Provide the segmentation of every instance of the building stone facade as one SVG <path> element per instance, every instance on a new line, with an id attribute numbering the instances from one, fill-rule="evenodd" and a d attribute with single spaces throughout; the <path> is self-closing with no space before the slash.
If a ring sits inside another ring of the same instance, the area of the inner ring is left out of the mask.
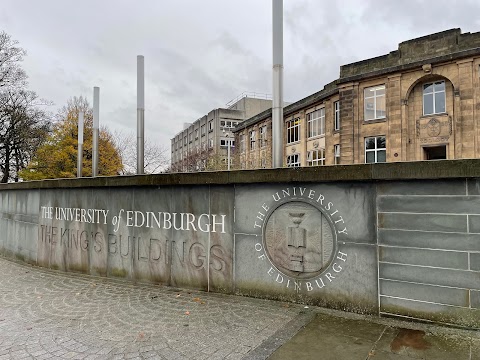
<path id="1" fill-rule="evenodd" d="M 284 166 L 304 166 L 445 159 L 480 158 L 480 126 L 478 121 L 480 109 L 480 33 L 462 33 L 460 29 L 452 29 L 399 43 L 398 49 L 386 55 L 341 66 L 339 78 L 326 86 L 322 90 L 284 108 Z M 242 146 L 238 155 L 242 169 L 271 167 L 271 108 L 239 124 L 234 131 L 236 142 L 244 141 L 246 146 Z M 265 140 L 260 146 L 250 143 L 251 138 L 256 140 L 262 127 L 267 129 Z"/>
<path id="2" fill-rule="evenodd" d="M 257 94 L 246 94 L 244 93 L 227 104 L 227 108 L 221 108 L 215 109 L 192 123 L 185 124 L 184 129 L 171 139 L 171 161 L 172 171 L 185 172 L 207 170 L 216 170 L 227 168 L 228 145 L 230 145 L 231 153 L 231 163 L 233 163 L 235 151 L 235 144 L 234 137 L 232 133 L 233 128 L 245 120 L 252 117 L 266 109 L 271 109 L 272 103 L 270 95 L 263 95 L 261 99 Z"/>

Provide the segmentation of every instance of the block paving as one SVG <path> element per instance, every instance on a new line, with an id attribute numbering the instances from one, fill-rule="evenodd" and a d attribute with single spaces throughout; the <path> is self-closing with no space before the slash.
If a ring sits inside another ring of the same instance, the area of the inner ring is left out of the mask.
<path id="1" fill-rule="evenodd" d="M 296 318 L 304 307 L 285 303 L 144 284 L 136 284 L 104 278 L 58 272 L 20 264 L 0 258 L 0 359 L 135 359 L 241 359 L 280 329 Z"/>

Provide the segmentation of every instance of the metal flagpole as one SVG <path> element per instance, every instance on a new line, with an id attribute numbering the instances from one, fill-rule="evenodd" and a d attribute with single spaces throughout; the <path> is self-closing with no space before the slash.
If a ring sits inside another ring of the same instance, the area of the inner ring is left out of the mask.
<path id="1" fill-rule="evenodd" d="M 138 54 L 137 59 L 137 174 L 144 174 L 144 113 L 145 109 L 144 98 L 144 56 Z"/>
<path id="2" fill-rule="evenodd" d="M 77 177 L 82 177 L 83 157 L 83 142 L 84 120 L 84 112 L 79 112 L 78 117 L 78 143 L 77 164 Z"/>
<path id="3" fill-rule="evenodd" d="M 100 91 L 99 87 L 94 87 L 93 111 L 93 126 L 92 157 L 92 177 L 98 176 L 99 148 L 98 150 L 99 140 L 99 97 Z"/>
<path id="4" fill-rule="evenodd" d="M 272 142 L 273 164 L 273 168 L 279 168 L 283 166 L 283 141 L 284 137 L 283 106 L 283 0 L 272 0 L 272 16 L 273 48 L 273 89 L 272 124 Z"/>

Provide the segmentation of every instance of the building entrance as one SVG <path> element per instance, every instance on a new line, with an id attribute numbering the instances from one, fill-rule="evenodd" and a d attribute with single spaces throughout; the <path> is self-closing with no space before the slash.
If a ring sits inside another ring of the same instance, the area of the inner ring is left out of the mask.
<path id="1" fill-rule="evenodd" d="M 424 159 L 427 160 L 434 160 L 447 159 L 446 154 L 446 144 L 441 146 L 424 147 Z"/>

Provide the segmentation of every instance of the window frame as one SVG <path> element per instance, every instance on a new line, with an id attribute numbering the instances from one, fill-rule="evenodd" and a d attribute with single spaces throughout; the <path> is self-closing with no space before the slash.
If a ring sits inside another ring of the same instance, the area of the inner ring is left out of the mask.
<path id="1" fill-rule="evenodd" d="M 323 107 L 311 112 L 306 115 L 307 119 L 307 135 L 309 139 L 325 135 L 325 107 Z"/>
<path id="2" fill-rule="evenodd" d="M 287 133 L 286 131 L 287 137 L 287 144 L 291 144 L 299 142 L 301 138 L 300 133 L 300 125 L 301 121 L 299 117 L 288 120 L 286 123 L 287 127 Z"/>
<path id="3" fill-rule="evenodd" d="M 341 145 L 339 144 L 334 144 L 334 163 L 335 165 L 339 165 L 340 164 L 341 154 Z"/>
<path id="4" fill-rule="evenodd" d="M 380 135 L 376 136 L 364 137 L 364 155 L 365 157 L 364 161 L 367 165 L 367 163 L 371 163 L 373 162 L 367 162 L 367 153 L 372 152 L 374 152 L 375 157 L 374 160 L 375 160 L 373 163 L 384 163 L 378 161 L 378 153 L 382 151 L 383 152 L 385 152 L 385 162 L 387 162 L 386 159 L 386 136 L 384 135 Z M 375 148 L 373 149 L 368 149 L 367 151 L 367 141 L 370 139 L 374 139 Z M 385 146 L 384 148 L 378 148 L 377 145 L 377 139 L 380 138 L 384 138 Z"/>
<path id="5" fill-rule="evenodd" d="M 378 85 L 364 88 L 364 121 L 373 121 L 375 120 L 386 119 L 386 87 L 385 84 L 380 84 L 382 85 Z M 385 114 L 385 115 L 381 116 L 377 116 L 377 102 L 380 97 L 384 97 L 385 110 L 384 108 Z M 372 118 L 367 118 L 367 99 L 371 99 L 373 98 L 374 100 L 374 109 L 373 107 L 374 117 Z M 375 91 L 373 96 L 368 96 L 368 97 L 365 95 L 367 91 L 373 91 L 371 90 Z M 384 93 L 380 95 L 377 95 L 377 91 L 378 91 L 382 89 Z"/>
<path id="6" fill-rule="evenodd" d="M 287 163 L 286 161 L 287 167 L 299 167 L 301 166 L 301 162 L 300 153 L 294 153 L 296 154 L 287 155 Z M 292 163 L 293 162 L 289 162 L 289 158 L 290 159 L 295 157 L 297 157 L 296 161 Z"/>
<path id="7" fill-rule="evenodd" d="M 446 85 L 445 80 L 438 80 L 440 81 L 435 81 L 427 83 L 424 83 L 422 87 L 422 112 L 423 116 L 429 116 L 433 115 L 444 114 L 446 113 Z M 443 93 L 444 108 L 445 108 L 443 112 L 437 112 L 436 109 L 436 94 L 441 94 L 439 93 Z M 425 113 L 425 96 L 431 94 L 432 96 L 432 106 L 433 112 L 431 113 Z M 439 91 L 435 91 L 435 85 L 439 83 L 443 83 L 443 90 Z M 433 85 L 432 92 L 430 93 L 425 93 L 425 88 L 429 85 Z"/>
<path id="8" fill-rule="evenodd" d="M 251 150 L 255 150 L 256 135 L 256 131 L 254 130 L 250 130 L 249 133 L 249 149 Z"/>
<path id="9" fill-rule="evenodd" d="M 340 131 L 340 101 L 335 101 L 334 104 L 334 131 Z"/>
<path id="10" fill-rule="evenodd" d="M 262 125 L 259 130 L 260 134 L 260 145 L 262 148 L 266 146 L 267 142 L 267 125 Z"/>
<path id="11" fill-rule="evenodd" d="M 325 165 L 325 150 L 324 148 L 320 148 L 318 149 L 314 149 L 307 152 L 307 166 L 321 166 Z M 315 158 L 313 158 L 313 154 L 316 154 Z"/>

